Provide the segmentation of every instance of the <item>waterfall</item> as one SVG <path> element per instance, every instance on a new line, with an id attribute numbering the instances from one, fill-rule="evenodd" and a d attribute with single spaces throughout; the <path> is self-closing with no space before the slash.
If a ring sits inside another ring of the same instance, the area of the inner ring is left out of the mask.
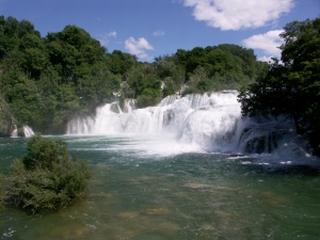
<path id="1" fill-rule="evenodd" d="M 21 132 L 20 133 L 20 128 L 18 129 L 17 125 L 13 123 L 14 129 L 12 132 L 10 137 L 13 138 L 17 138 L 22 135 L 23 137 L 27 137 L 27 138 L 32 136 L 34 135 L 34 131 L 27 125 L 23 125 L 21 129 L 23 131 Z"/>
<path id="2" fill-rule="evenodd" d="M 12 132 L 10 137 L 13 138 L 17 138 L 18 136 L 18 129 L 16 124 L 12 123 L 12 124 L 14 127 L 13 131 Z"/>
<path id="3" fill-rule="evenodd" d="M 28 126 L 27 125 L 23 125 L 23 132 L 25 137 L 30 137 L 34 135 L 34 133 L 32 129 Z"/>
<path id="4" fill-rule="evenodd" d="M 167 132 L 176 133 L 182 139 L 188 135 L 187 130 L 195 129 L 191 126 L 199 126 L 203 124 L 209 125 L 212 121 L 216 130 L 223 124 L 226 131 L 232 128 L 234 121 L 240 117 L 240 107 L 236 97 L 237 93 L 213 93 L 211 94 L 203 94 L 189 95 L 182 98 L 175 96 L 169 96 L 162 100 L 158 106 L 141 109 L 134 109 L 133 105 L 131 101 L 125 102 L 125 111 L 121 110 L 117 102 L 105 105 L 96 109 L 96 117 L 77 118 L 70 121 L 67 127 L 67 134 L 94 134 L 103 135 L 121 133 L 136 133 L 141 134 Z M 206 131 L 206 129 L 196 129 L 201 132 Z M 197 119 L 198 115 L 201 118 Z"/>
<path id="5" fill-rule="evenodd" d="M 77 118 L 70 121 L 67 127 L 67 134 L 106 135 L 121 134 L 152 135 L 172 135 L 176 142 L 182 145 L 195 145 L 207 150 L 222 152 L 251 153 L 271 153 L 280 147 L 286 145 L 285 136 L 292 133 L 293 124 L 285 119 L 264 119 L 260 121 L 241 117 L 241 111 L 240 104 L 237 100 L 238 92 L 232 91 L 188 95 L 184 97 L 174 96 L 169 96 L 163 99 L 157 106 L 140 109 L 135 109 L 133 100 L 128 100 L 123 103 L 123 111 L 118 102 L 105 105 L 96 109 L 96 115 L 92 117 Z"/>
<path id="6" fill-rule="evenodd" d="M 123 112 L 125 113 L 129 113 L 133 111 L 136 107 L 136 100 L 134 99 L 128 99 L 124 101 Z M 121 108 L 120 110 L 122 111 Z"/>

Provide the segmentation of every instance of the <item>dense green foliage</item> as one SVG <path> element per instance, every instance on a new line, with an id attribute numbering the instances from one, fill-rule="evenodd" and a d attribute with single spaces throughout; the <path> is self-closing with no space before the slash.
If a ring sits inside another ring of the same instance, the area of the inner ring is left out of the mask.
<path id="1" fill-rule="evenodd" d="M 33 24 L 25 20 L 19 21 L 12 17 L 5 18 L 0 15 L 0 100 L 4 102 L 1 106 L 8 106 L 6 113 L 0 113 L 0 126 L 8 129 L 0 131 L 6 135 L 9 131 L 7 126 L 12 122 L 19 126 L 26 124 L 32 127 L 34 131 L 45 133 L 64 133 L 68 121 L 75 116 L 88 115 L 93 114 L 97 106 L 114 100 L 120 94 L 121 98 L 136 98 L 140 108 L 157 104 L 165 96 L 179 92 L 184 94 L 191 93 L 200 93 L 228 88 L 237 89 L 253 81 L 266 66 L 264 63 L 257 61 L 252 49 L 247 49 L 231 44 L 225 44 L 214 47 L 196 47 L 191 50 L 179 50 L 170 56 L 158 56 L 153 63 L 143 62 L 138 62 L 136 56 L 116 50 L 110 53 L 103 47 L 84 30 L 76 26 L 68 25 L 60 32 L 47 34 L 45 38 L 41 37 L 39 32 L 35 30 Z"/>
<path id="2" fill-rule="evenodd" d="M 224 89 L 237 89 L 254 81 L 255 79 L 266 66 L 266 64 L 257 61 L 252 49 L 246 49 L 236 45 L 228 44 L 223 44 L 215 47 L 207 47 L 205 48 L 197 47 L 189 51 L 178 49 L 174 55 L 156 58 L 156 65 L 158 70 L 158 74 L 165 84 L 167 88 L 164 94 L 171 94 L 180 90 L 182 85 L 186 83 L 186 86 L 184 94 L 191 93 L 201 93 L 209 91 L 216 91 Z"/>
<path id="3" fill-rule="evenodd" d="M 280 35 L 284 40 L 284 44 L 280 47 L 282 51 L 281 59 L 282 65 L 275 59 L 267 72 L 254 83 L 243 89 L 240 95 L 240 100 L 242 104 L 242 110 L 244 115 L 254 116 L 260 114 L 270 114 L 274 116 L 285 115 L 292 117 L 295 123 L 297 132 L 300 134 L 307 132 L 314 134 L 320 131 L 320 77 L 320 18 L 313 20 L 308 20 L 300 22 L 296 21 L 287 24 L 284 28 L 284 32 Z M 317 147 L 320 142 L 317 136 L 318 140 L 314 140 L 313 147 Z"/>
<path id="4" fill-rule="evenodd" d="M 120 90 L 121 76 L 112 72 L 109 64 L 112 60 L 113 56 L 106 58 L 106 49 L 103 47 L 84 30 L 75 26 L 67 26 L 59 33 L 48 33 L 47 38 L 41 38 L 39 33 L 29 21 L 24 20 L 20 22 L 10 16 L 6 19 L 2 16 L 0 20 L 0 94 L 9 106 L 12 114 L 17 125 L 28 124 L 36 131 L 62 133 L 69 118 L 77 114 L 91 114 L 97 105 L 113 99 L 113 92 Z"/>
<path id="5" fill-rule="evenodd" d="M 1 95 L 0 93 L 0 137 L 4 137 L 10 135 L 10 133 L 14 130 L 14 126 L 12 123 L 13 116 L 10 111 L 10 109 L 8 105 Z"/>
<path id="6" fill-rule="evenodd" d="M 47 138 L 43 138 L 40 134 L 37 134 L 29 140 L 26 156 L 22 159 L 14 160 L 11 166 L 10 176 L 7 176 L 6 183 L 8 190 L 8 197 L 13 200 L 16 204 L 32 211 L 55 210 L 71 204 L 76 199 L 80 197 L 84 194 L 88 180 L 92 174 L 90 168 L 84 160 L 80 160 L 74 155 L 71 159 L 67 150 L 67 146 L 65 142 L 60 140 L 52 140 Z"/>

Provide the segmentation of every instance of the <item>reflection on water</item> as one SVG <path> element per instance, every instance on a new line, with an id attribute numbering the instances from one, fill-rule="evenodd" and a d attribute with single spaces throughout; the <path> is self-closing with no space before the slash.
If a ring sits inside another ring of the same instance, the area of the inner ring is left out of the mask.
<path id="1" fill-rule="evenodd" d="M 233 156 L 210 153 L 189 153 L 167 156 L 153 155 L 141 150 L 132 139 L 117 139 L 65 137 L 69 144 L 69 148 L 88 160 L 94 171 L 94 177 L 90 183 L 88 195 L 71 206 L 54 213 L 31 215 L 10 206 L 5 210 L 0 211 L 0 239 L 140 239 L 281 239 L 318 239 L 320 220 L 320 181 L 318 170 L 303 171 L 277 168 L 277 170 L 254 164 L 255 159 L 243 156 Z M 6 155 L 14 157 L 25 144 L 24 140 L 16 140 L 7 144 Z M 7 158 L 1 161 L 1 169 L 3 173 L 10 162 Z M 1 149 L 6 140 L 1 139 Z"/>

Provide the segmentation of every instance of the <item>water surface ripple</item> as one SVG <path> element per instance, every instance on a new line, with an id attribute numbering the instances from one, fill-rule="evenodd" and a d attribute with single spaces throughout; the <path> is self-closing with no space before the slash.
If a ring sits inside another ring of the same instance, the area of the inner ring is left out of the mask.
<path id="1" fill-rule="evenodd" d="M 88 160 L 94 171 L 94 177 L 90 183 L 88 196 L 78 201 L 72 206 L 53 213 L 31 215 L 9 205 L 5 210 L 0 210 L 0 239 L 125 239 L 173 239 L 295 239 L 320 239 L 320 183 L 319 170 L 313 166 L 301 164 L 296 165 L 284 164 L 263 164 L 254 156 L 246 156 L 205 152 L 181 152 L 165 154 L 165 149 L 155 150 L 156 146 L 163 148 L 165 145 L 155 145 L 156 139 L 145 139 L 129 137 L 60 136 L 69 143 L 69 150 Z M 0 167 L 2 173 L 6 173 L 13 158 L 24 156 L 26 139 L 0 139 L 1 156 Z"/>

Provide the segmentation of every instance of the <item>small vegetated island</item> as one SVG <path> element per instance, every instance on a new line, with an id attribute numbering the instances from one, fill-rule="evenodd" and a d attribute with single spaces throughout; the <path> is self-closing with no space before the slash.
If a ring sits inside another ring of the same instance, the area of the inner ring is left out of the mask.
<path id="1" fill-rule="evenodd" d="M 56 210 L 72 204 L 74 200 L 81 197 L 85 193 L 88 181 L 91 177 L 92 173 L 86 161 L 78 159 L 76 155 L 70 156 L 67 150 L 67 143 L 61 140 L 54 140 L 42 137 L 40 134 L 37 134 L 29 140 L 26 155 L 21 159 L 14 160 L 10 167 L 10 174 L 6 177 L 1 177 L 1 201 L 13 202 L 17 205 L 34 212 Z"/>
<path id="2" fill-rule="evenodd" d="M 253 117 L 258 116 L 286 116 L 292 119 L 295 124 L 297 133 L 307 138 L 316 155 L 320 154 L 320 74 L 320 18 L 300 22 L 296 21 L 287 24 L 281 36 L 285 42 L 280 48 L 282 52 L 281 61 L 274 59 L 273 63 L 268 64 L 257 60 L 253 50 L 230 44 L 195 48 L 191 50 L 178 49 L 175 54 L 156 57 L 153 62 L 139 62 L 135 56 L 116 50 L 111 53 L 83 29 L 69 24 L 61 32 L 49 33 L 43 38 L 30 21 L 25 20 L 19 21 L 12 17 L 0 16 L 0 136 L 10 136 L 14 126 L 18 126 L 18 130 L 25 124 L 44 134 L 58 134 L 65 133 L 68 120 L 78 116 L 94 115 L 97 106 L 116 100 L 122 101 L 127 98 L 136 98 L 138 107 L 154 106 L 163 98 L 172 94 L 186 94 L 210 92 L 226 89 L 235 89 L 240 91 L 239 97 L 243 114 Z M 10 176 L 2 178 L 5 183 L 0 186 L 7 194 L 1 194 L 1 202 L 6 198 L 32 211 L 43 210 L 54 210 L 70 204 L 82 195 L 91 173 L 86 163 L 75 156 L 70 157 L 65 142 L 44 138 L 40 135 L 35 135 L 28 143 L 27 156 L 12 163 Z"/>

